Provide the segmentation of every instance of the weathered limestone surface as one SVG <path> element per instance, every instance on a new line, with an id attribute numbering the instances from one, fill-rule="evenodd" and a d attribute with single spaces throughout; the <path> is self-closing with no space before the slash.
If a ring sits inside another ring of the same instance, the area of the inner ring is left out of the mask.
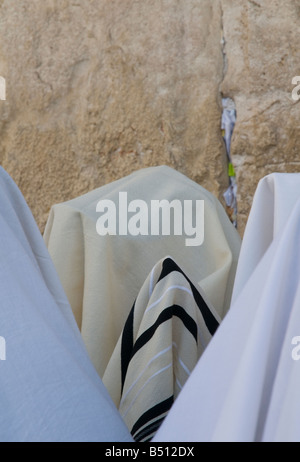
<path id="1" fill-rule="evenodd" d="M 7 100 L 0 102 L 0 162 L 22 189 L 42 232 L 51 206 L 55 203 L 70 199 L 146 166 L 166 164 L 179 170 L 201 184 L 221 199 L 228 184 L 225 149 L 220 129 L 222 95 L 230 97 L 236 102 L 237 120 L 232 143 L 232 159 L 236 170 L 238 186 L 238 226 L 242 235 L 257 183 L 261 177 L 273 171 L 299 171 L 298 142 L 300 105 L 291 98 L 293 76 L 299 75 L 300 49 L 299 45 L 300 7 L 294 0 L 247 0 L 240 2 L 228 0 L 88 0 L 0 0 L 0 75 L 6 78 Z"/>
<path id="2" fill-rule="evenodd" d="M 237 120 L 232 141 L 231 151 L 237 177 L 238 189 L 238 210 L 239 230 L 242 235 L 252 201 L 255 189 L 260 178 L 272 172 L 300 172 L 299 138 L 300 134 L 300 106 L 292 97 L 292 77 L 300 75 L 300 52 L 299 41 L 300 19 L 300 3 L 292 0 L 251 0 L 240 2 L 232 0 L 222 0 L 223 22 L 227 67 L 224 80 L 219 88 L 226 95 L 234 99 L 237 111 Z"/>
<path id="3" fill-rule="evenodd" d="M 219 86 L 222 80 L 223 62 L 221 46 L 221 6 L 219 2 L 207 0 L 150 0 L 146 2 L 130 0 L 2 0 L 0 4 L 0 72 L 7 80 L 7 101 L 0 104 L 0 162 L 16 181 L 26 198 L 42 231 L 52 204 L 72 198 L 143 167 L 166 164 L 186 174 L 220 197 L 227 185 L 226 156 L 220 130 L 220 103 Z"/>

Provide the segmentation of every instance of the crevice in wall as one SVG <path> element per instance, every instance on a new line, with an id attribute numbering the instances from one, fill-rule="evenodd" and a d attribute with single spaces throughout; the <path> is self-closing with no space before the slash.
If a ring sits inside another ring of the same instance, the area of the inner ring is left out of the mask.
<path id="1" fill-rule="evenodd" d="M 222 134 L 225 144 L 227 156 L 228 164 L 228 172 L 229 186 L 222 196 L 224 197 L 227 209 L 227 212 L 231 220 L 235 227 L 237 227 L 237 187 L 235 171 L 233 165 L 231 158 L 230 150 L 231 146 L 231 140 L 234 128 L 236 121 L 236 109 L 234 101 L 230 98 L 226 98 L 222 97 L 222 105 L 223 109 L 222 114 L 222 119 L 221 126 Z"/>
<path id="2" fill-rule="evenodd" d="M 221 45 L 221 49 L 223 60 L 222 81 L 221 79 L 220 86 L 225 78 L 227 72 L 227 68 L 228 64 L 226 52 L 225 48 L 226 44 L 224 30 L 224 13 L 223 8 L 222 1 L 220 2 L 221 14 L 221 39 L 220 43 Z"/>
<path id="3" fill-rule="evenodd" d="M 223 60 L 222 78 L 219 87 L 219 91 L 222 103 L 222 110 L 221 127 L 223 140 L 224 140 L 227 157 L 228 175 L 229 186 L 223 195 L 226 205 L 226 210 L 229 218 L 237 229 L 237 189 L 236 178 L 230 152 L 232 135 L 236 121 L 236 107 L 233 99 L 227 96 L 222 93 L 221 87 L 226 75 L 228 67 L 228 61 L 226 51 L 226 43 L 224 27 L 224 14 L 222 2 L 220 0 L 221 16 L 221 39 L 220 43 Z"/>

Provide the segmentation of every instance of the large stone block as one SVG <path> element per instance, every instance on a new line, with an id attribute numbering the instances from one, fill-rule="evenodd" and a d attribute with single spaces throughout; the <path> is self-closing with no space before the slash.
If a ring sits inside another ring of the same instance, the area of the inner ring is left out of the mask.
<path id="1" fill-rule="evenodd" d="M 51 205 L 77 196 L 143 167 L 166 164 L 179 170 L 201 184 L 220 198 L 227 186 L 226 155 L 220 129 L 221 110 L 219 88 L 223 75 L 223 61 L 221 45 L 221 6 L 219 2 L 207 0 L 150 0 L 146 2 L 130 0 L 72 0 L 2 0 L 0 4 L 0 72 L 7 80 L 7 100 L 0 105 L 0 162 L 16 181 L 25 196 L 42 231 Z"/>
<path id="2" fill-rule="evenodd" d="M 228 184 L 226 154 L 220 128 L 222 109 L 221 96 L 233 98 L 236 106 L 237 118 L 231 148 L 232 160 L 236 171 L 238 188 L 238 229 L 242 235 L 257 184 L 260 178 L 274 171 L 299 171 L 298 141 L 300 105 L 291 98 L 293 76 L 300 75 L 298 34 L 300 23 L 299 4 L 293 0 L 246 0 L 242 2 L 226 0 L 150 0 L 146 2 L 130 0 L 0 0 L 0 74 L 6 78 L 7 101 L 0 101 L 0 161 L 21 188 L 42 231 L 52 204 L 70 199 L 146 166 L 166 164 L 177 169 L 205 187 L 220 199 Z"/>
<path id="3" fill-rule="evenodd" d="M 238 216 L 239 230 L 242 236 L 258 180 L 271 172 L 300 172 L 299 140 L 300 105 L 292 97 L 292 91 L 295 86 L 292 82 L 293 77 L 300 75 L 300 50 L 299 46 L 300 8 L 298 2 L 291 0 L 249 0 L 242 2 L 236 2 L 232 0 L 222 0 L 223 20 L 223 31 L 225 39 L 225 54 L 227 65 L 225 76 L 220 88 L 225 95 L 234 99 L 237 112 L 237 120 L 232 140 L 231 151 L 237 177 L 238 189 Z"/>

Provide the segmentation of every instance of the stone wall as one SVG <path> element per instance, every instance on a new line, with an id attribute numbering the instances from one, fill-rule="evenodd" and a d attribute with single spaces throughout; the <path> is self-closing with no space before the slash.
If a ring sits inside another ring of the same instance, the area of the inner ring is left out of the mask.
<path id="1" fill-rule="evenodd" d="M 251 0 L 240 2 L 232 0 L 222 0 L 224 35 L 226 39 L 225 49 L 227 61 L 227 68 L 224 79 L 220 88 L 223 93 L 234 99 L 237 111 L 237 120 L 233 137 L 231 151 L 237 177 L 238 189 L 238 215 L 240 232 L 243 232 L 255 189 L 260 178 L 272 172 L 300 172 L 300 149 L 299 145 L 300 127 L 300 104 L 292 99 L 292 91 L 295 87 L 292 83 L 293 76 L 300 76 L 300 50 L 299 41 L 300 19 L 300 3 L 293 0 Z"/>
<path id="2" fill-rule="evenodd" d="M 237 108 L 237 120 L 232 143 L 232 157 L 238 184 L 238 227 L 242 235 L 256 185 L 261 177 L 273 171 L 299 171 L 300 163 L 297 144 L 299 105 L 291 99 L 292 77 L 300 74 L 297 37 L 300 23 L 300 8 L 294 0 L 251 0 L 240 2 L 224 0 L 0 0 L 0 75 L 6 78 L 7 101 L 0 101 L 0 163 L 9 172 L 21 189 L 42 231 L 52 204 L 73 198 L 143 167 L 166 164 L 179 170 L 215 194 L 220 200 L 228 185 L 226 152 L 220 128 L 222 111 L 221 96 L 228 96 L 234 100 Z"/>

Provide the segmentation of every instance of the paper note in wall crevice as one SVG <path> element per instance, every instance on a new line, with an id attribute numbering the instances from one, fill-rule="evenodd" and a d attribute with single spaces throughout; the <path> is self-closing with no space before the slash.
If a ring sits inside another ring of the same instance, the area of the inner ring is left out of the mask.
<path id="1" fill-rule="evenodd" d="M 228 160 L 228 175 L 230 184 L 228 188 L 224 193 L 223 196 L 225 200 L 228 214 L 235 227 L 237 227 L 237 202 L 236 198 L 237 190 L 237 186 L 235 178 L 235 172 L 230 153 L 232 136 L 236 121 L 236 110 L 234 101 L 230 98 L 223 98 L 222 101 L 223 110 L 222 115 L 222 121 L 221 125 L 222 135 L 225 143 L 227 156 Z"/>

